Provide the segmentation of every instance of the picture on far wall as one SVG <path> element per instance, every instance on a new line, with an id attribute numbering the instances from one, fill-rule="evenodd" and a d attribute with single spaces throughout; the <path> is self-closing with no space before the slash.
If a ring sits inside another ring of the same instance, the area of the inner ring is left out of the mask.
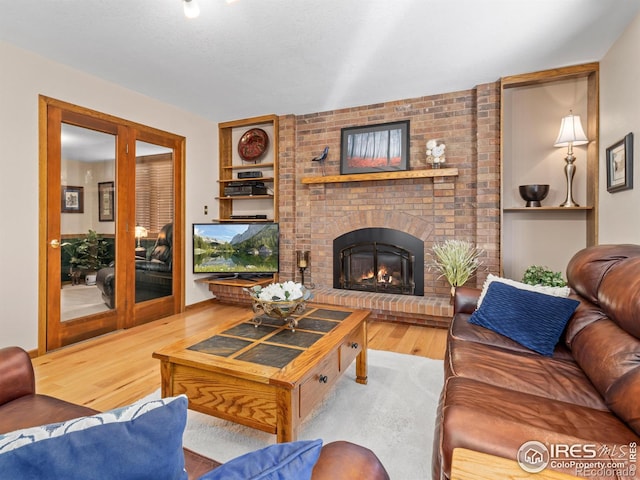
<path id="1" fill-rule="evenodd" d="M 79 186 L 61 186 L 61 213 L 84 213 L 84 202 L 83 187 Z"/>
<path id="2" fill-rule="evenodd" d="M 99 217 L 99 221 L 103 222 L 114 221 L 114 181 L 102 182 L 98 183 L 98 199 Z"/>
<path id="3" fill-rule="evenodd" d="M 631 189 L 633 188 L 633 133 L 629 133 L 623 139 L 606 149 L 607 188 L 607 191 L 611 193 Z"/>
<path id="4" fill-rule="evenodd" d="M 403 121 L 367 126 L 342 128 L 341 133 L 341 154 L 340 173 L 344 174 L 400 171 L 409 170 L 409 120 Z"/>

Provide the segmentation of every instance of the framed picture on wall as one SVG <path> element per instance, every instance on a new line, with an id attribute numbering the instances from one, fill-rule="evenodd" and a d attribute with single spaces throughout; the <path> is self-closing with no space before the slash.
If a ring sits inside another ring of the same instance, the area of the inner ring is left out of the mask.
<path id="1" fill-rule="evenodd" d="M 404 121 L 359 127 L 350 127 L 341 129 L 341 151 L 340 174 L 346 174 L 397 171 L 409 170 L 409 120 Z"/>
<path id="2" fill-rule="evenodd" d="M 623 139 L 606 149 L 607 188 L 607 191 L 611 193 L 631 189 L 633 188 L 633 133 L 629 133 Z"/>
<path id="3" fill-rule="evenodd" d="M 114 181 L 102 182 L 98 183 L 98 199 L 99 221 L 104 222 L 114 221 Z"/>
<path id="4" fill-rule="evenodd" d="M 84 213 L 84 196 L 83 187 L 79 186 L 61 186 L 61 213 Z"/>

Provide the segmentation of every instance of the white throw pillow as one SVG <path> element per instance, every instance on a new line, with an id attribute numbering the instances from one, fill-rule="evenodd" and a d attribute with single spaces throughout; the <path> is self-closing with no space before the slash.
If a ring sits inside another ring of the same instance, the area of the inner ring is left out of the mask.
<path id="1" fill-rule="evenodd" d="M 489 285 L 494 281 L 501 282 L 519 289 L 537 292 L 558 297 L 568 297 L 571 291 L 568 286 L 562 287 L 554 287 L 539 285 L 531 285 L 520 282 L 514 280 L 501 277 L 491 274 L 489 274 L 483 285 L 483 286 L 477 305 L 477 309 L 481 305 Z"/>

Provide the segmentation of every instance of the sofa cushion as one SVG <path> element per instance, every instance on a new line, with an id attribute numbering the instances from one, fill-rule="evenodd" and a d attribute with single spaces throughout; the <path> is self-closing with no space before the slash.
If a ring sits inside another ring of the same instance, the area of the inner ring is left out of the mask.
<path id="1" fill-rule="evenodd" d="M 609 410 L 601 395 L 575 361 L 568 359 L 549 358 L 521 347 L 524 352 L 505 349 L 471 341 L 464 341 L 451 338 L 449 342 L 449 352 L 445 367 L 446 378 L 451 376 L 464 377 L 512 390 L 573 404 L 605 411 Z M 469 325 L 477 329 L 488 330 L 474 325 Z"/>
<path id="2" fill-rule="evenodd" d="M 186 423 L 187 407 L 187 396 L 181 396 L 137 404 L 91 416 L 74 419 L 65 422 L 20 430 L 0 436 L 0 468 L 3 478 L 19 478 L 23 480 L 86 479 L 117 479 L 121 480 L 146 478 L 174 480 L 187 478 L 182 447 L 182 435 Z"/>
<path id="3" fill-rule="evenodd" d="M 480 307 L 489 286 L 493 282 L 500 282 L 520 289 L 537 292 L 560 297 L 568 297 L 571 291 L 569 287 L 555 287 L 540 285 L 531 285 L 520 282 L 514 280 L 493 275 L 494 274 L 488 274 L 479 297 L 477 305 L 478 309 Z"/>
<path id="4" fill-rule="evenodd" d="M 538 354 L 517 342 L 501 334 L 487 328 L 472 324 L 468 320 L 471 314 L 456 314 L 456 317 L 451 324 L 449 335 L 449 343 L 459 341 L 458 343 L 472 342 L 507 350 L 521 354 L 536 355 Z M 560 341 L 554 351 L 553 358 L 573 362 L 574 360 L 569 349 Z"/>
<path id="5" fill-rule="evenodd" d="M 322 447 L 322 439 L 312 441 L 302 441 L 270 445 L 262 449 L 245 454 L 230 461 L 202 476 L 199 480 L 271 480 L 286 479 L 307 480 L 311 478 L 313 468 L 317 461 Z"/>
<path id="6" fill-rule="evenodd" d="M 473 313 L 469 320 L 471 323 L 488 328 L 506 336 L 534 351 L 547 356 L 552 356 L 554 349 L 567 322 L 579 304 L 577 300 L 549 295 L 521 289 L 499 282 L 492 282 L 489 286 L 482 305 Z"/>

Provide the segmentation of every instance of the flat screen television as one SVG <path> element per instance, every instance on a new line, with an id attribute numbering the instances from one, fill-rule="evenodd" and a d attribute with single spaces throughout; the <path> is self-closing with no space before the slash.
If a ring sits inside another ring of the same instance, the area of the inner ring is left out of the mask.
<path id="1" fill-rule="evenodd" d="M 208 273 L 220 278 L 248 277 L 273 274 L 279 272 L 279 225 L 275 223 L 223 223 L 219 224 L 207 223 L 194 223 L 193 228 L 193 273 Z"/>

